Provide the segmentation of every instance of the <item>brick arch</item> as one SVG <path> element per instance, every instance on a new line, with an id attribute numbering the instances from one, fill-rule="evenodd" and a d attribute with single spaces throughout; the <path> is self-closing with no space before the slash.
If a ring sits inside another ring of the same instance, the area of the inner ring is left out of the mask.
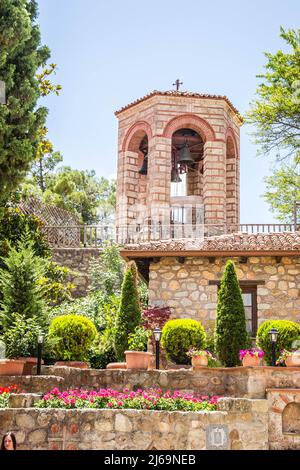
<path id="1" fill-rule="evenodd" d="M 167 123 L 164 129 L 163 133 L 163 137 L 172 138 L 173 133 L 180 129 L 185 128 L 191 129 L 197 132 L 201 136 L 204 141 L 213 141 L 216 139 L 214 130 L 208 122 L 196 115 L 192 114 L 183 114 L 172 119 Z"/>
<path id="2" fill-rule="evenodd" d="M 237 158 L 239 158 L 238 149 L 236 138 L 233 129 L 230 127 L 228 127 L 225 134 L 225 141 L 226 145 L 229 138 L 231 138 L 233 142 L 234 150 L 235 155 L 233 155 Z"/>
<path id="3" fill-rule="evenodd" d="M 150 125 L 145 121 L 139 121 L 132 125 L 127 132 L 123 140 L 122 147 L 123 152 L 127 150 L 130 151 L 137 151 L 139 143 L 145 134 L 146 134 L 148 138 L 148 143 L 152 137 L 152 130 Z"/>

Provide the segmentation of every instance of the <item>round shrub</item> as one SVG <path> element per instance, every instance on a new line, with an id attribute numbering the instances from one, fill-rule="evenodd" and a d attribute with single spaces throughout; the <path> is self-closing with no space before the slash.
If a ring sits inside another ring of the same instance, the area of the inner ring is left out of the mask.
<path id="1" fill-rule="evenodd" d="M 285 349 L 290 350 L 293 342 L 300 334 L 300 325 L 294 322 L 286 320 L 268 320 L 263 322 L 258 329 L 256 338 L 257 344 L 265 353 L 265 359 L 267 364 L 271 364 L 272 360 L 272 348 L 269 331 L 274 328 L 279 332 L 275 349 L 277 358 L 280 354 L 280 350 Z"/>
<path id="2" fill-rule="evenodd" d="M 162 344 L 166 352 L 168 358 L 175 362 L 177 364 L 189 364 L 190 360 L 186 354 L 189 349 L 193 347 L 201 349 L 205 348 L 206 337 L 204 329 L 199 321 L 188 319 L 178 319 L 174 320 L 169 320 L 164 326 L 162 330 Z"/>
<path id="3" fill-rule="evenodd" d="M 49 339 L 52 343 L 52 350 L 57 360 L 78 361 L 83 361 L 87 360 L 90 349 L 97 335 L 97 330 L 93 323 L 86 317 L 78 315 L 65 315 L 53 319 L 49 328 Z"/>

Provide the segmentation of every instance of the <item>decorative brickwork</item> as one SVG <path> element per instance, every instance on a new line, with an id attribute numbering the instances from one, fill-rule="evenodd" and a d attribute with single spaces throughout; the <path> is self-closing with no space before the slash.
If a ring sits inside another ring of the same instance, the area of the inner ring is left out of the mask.
<path id="1" fill-rule="evenodd" d="M 131 225 L 144 224 L 148 221 L 159 221 L 163 224 L 170 224 L 170 184 L 172 157 L 172 138 L 175 132 L 181 129 L 191 129 L 199 135 L 204 144 L 203 163 L 199 164 L 197 172 L 189 176 L 187 195 L 202 196 L 204 205 L 204 219 L 206 224 L 227 223 L 239 223 L 239 166 L 237 162 L 239 155 L 239 130 L 241 120 L 237 112 L 226 97 L 179 92 L 154 92 L 115 113 L 119 119 L 117 195 L 117 227 Z M 148 143 L 148 175 L 138 174 L 142 163 L 140 145 L 145 139 Z"/>

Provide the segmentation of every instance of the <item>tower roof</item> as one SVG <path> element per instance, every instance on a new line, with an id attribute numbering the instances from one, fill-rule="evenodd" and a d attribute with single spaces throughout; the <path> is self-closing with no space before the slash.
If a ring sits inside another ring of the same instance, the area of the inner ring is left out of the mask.
<path id="1" fill-rule="evenodd" d="M 230 100 L 226 96 L 209 94 L 204 94 L 192 92 L 184 91 L 175 91 L 177 90 L 163 91 L 153 90 L 153 91 L 142 97 L 132 102 L 116 111 L 115 114 L 117 116 L 126 110 L 140 103 L 149 99 L 154 96 L 163 96 L 195 98 L 213 99 L 224 100 L 241 121 L 242 123 L 244 119 L 240 116 L 239 111 L 235 108 Z"/>

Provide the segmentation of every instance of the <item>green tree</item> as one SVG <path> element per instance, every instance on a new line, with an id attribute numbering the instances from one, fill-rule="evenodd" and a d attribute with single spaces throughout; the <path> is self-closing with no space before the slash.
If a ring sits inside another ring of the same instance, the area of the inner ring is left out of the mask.
<path id="1" fill-rule="evenodd" d="M 22 315 L 27 318 L 34 317 L 39 317 L 42 323 L 45 318 L 45 303 L 44 299 L 45 293 L 45 289 L 44 285 L 40 283 L 40 279 L 44 277 L 46 269 L 45 261 L 41 258 L 36 256 L 32 241 L 30 240 L 28 230 L 22 239 L 18 242 L 17 247 L 11 247 L 7 257 L 2 259 L 4 265 L 4 269 L 0 269 L 0 291 L 2 299 L 1 306 L 2 310 L 1 315 L 3 319 L 4 326 L 9 326 L 14 314 L 17 313 Z"/>
<path id="2" fill-rule="evenodd" d="M 106 243 L 103 250 L 100 255 L 99 258 L 91 262 L 89 273 L 91 281 L 90 290 L 94 292 L 100 291 L 107 295 L 118 294 L 120 293 L 122 284 L 125 265 L 124 261 L 120 255 L 118 246 L 115 244 Z"/>
<path id="3" fill-rule="evenodd" d="M 264 194 L 264 199 L 270 204 L 271 210 L 275 213 L 277 218 L 283 222 L 292 223 L 294 218 L 293 213 L 294 208 L 293 205 L 295 198 L 299 203 L 300 199 L 300 182 L 299 165 L 295 162 L 290 165 L 282 165 L 281 168 L 274 171 L 273 175 L 266 177 L 265 180 L 268 188 Z"/>
<path id="4" fill-rule="evenodd" d="M 254 134 L 256 143 L 260 145 L 263 153 L 267 154 L 272 151 L 282 152 L 280 159 L 290 156 L 299 160 L 300 144 L 300 29 L 285 31 L 281 26 L 280 35 L 291 49 L 290 53 L 286 53 L 280 50 L 274 54 L 266 53 L 267 62 L 265 66 L 266 72 L 257 76 L 263 80 L 256 91 L 257 97 L 252 103 L 251 107 L 246 116 L 246 121 L 256 127 L 256 131 Z"/>
<path id="5" fill-rule="evenodd" d="M 239 351 L 246 348 L 249 344 L 248 335 L 246 329 L 245 313 L 241 291 L 235 270 L 234 264 L 231 260 L 227 260 L 218 293 L 217 313 L 215 339 L 215 347 L 219 360 L 227 367 L 235 366 L 239 364 Z"/>
<path id="6" fill-rule="evenodd" d="M 35 155 L 35 149 L 37 137 L 37 131 L 45 122 L 47 112 L 46 108 L 36 107 L 38 99 L 42 95 L 36 75 L 39 68 L 45 65 L 50 55 L 49 47 L 41 46 L 40 28 L 36 22 L 38 14 L 36 0 L 1 0 L 0 5 L 0 78 L 6 83 L 6 90 L 7 102 L 5 106 L 0 106 L 0 176 L 1 180 L 0 193 L 0 208 L 4 206 L 12 193 L 25 176 Z"/>
<path id="7" fill-rule="evenodd" d="M 47 188 L 43 196 L 44 202 L 58 206 L 76 215 L 83 223 L 90 224 L 99 223 L 101 207 L 105 206 L 105 217 L 102 217 L 102 222 L 108 218 L 108 214 L 114 213 L 115 203 L 115 194 L 116 190 L 114 182 L 110 182 L 103 177 L 97 178 L 94 170 L 89 171 L 85 170 L 76 170 L 69 167 L 61 167 L 52 175 L 47 178 Z M 107 209 L 110 205 L 110 210 Z"/>
<path id="8" fill-rule="evenodd" d="M 114 347 L 116 354 L 118 360 L 122 361 L 124 358 L 124 353 L 128 348 L 128 338 L 129 334 L 134 332 L 135 328 L 141 324 L 141 310 L 137 285 L 137 278 L 138 276 L 136 264 L 132 260 L 127 267 L 122 285 L 120 306 L 117 315 L 115 329 Z"/>

